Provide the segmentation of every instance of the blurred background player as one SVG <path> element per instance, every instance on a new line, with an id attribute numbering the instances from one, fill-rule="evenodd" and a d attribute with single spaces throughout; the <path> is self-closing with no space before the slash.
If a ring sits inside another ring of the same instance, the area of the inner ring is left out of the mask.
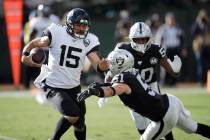
<path id="1" fill-rule="evenodd" d="M 185 58 L 187 55 L 187 51 L 185 47 L 184 49 L 184 37 L 183 30 L 177 25 L 175 16 L 173 12 L 167 12 L 165 16 L 165 24 L 162 25 L 158 30 L 156 36 L 157 44 L 161 45 L 166 51 L 167 56 L 172 60 L 173 60 L 174 55 L 178 55 L 180 57 Z M 170 86 L 174 86 L 176 84 L 177 80 L 177 78 L 175 78 L 168 74 L 162 69 L 161 70 L 161 74 L 160 76 L 161 82 Z"/>
<path id="2" fill-rule="evenodd" d="M 50 7 L 42 4 L 38 5 L 37 9 L 33 10 L 29 16 L 29 20 L 27 24 L 25 26 L 24 37 L 24 41 L 26 45 L 27 43 L 35 38 L 40 37 L 43 35 L 43 31 L 52 23 L 54 23 L 58 24 L 60 21 L 58 17 L 52 14 Z M 25 88 L 29 88 L 30 86 L 31 81 L 32 81 L 38 76 L 40 72 L 40 68 L 36 68 L 28 66 L 24 66 L 25 70 L 24 75 L 25 73 L 25 78 L 24 82 Z M 46 48 L 44 49 L 47 56 L 48 58 L 48 49 Z M 45 63 L 47 63 L 46 61 Z M 47 59 L 46 60 L 47 62 Z"/>
<path id="3" fill-rule="evenodd" d="M 129 11 L 125 10 L 121 10 L 119 13 L 119 18 L 116 24 L 115 31 L 115 38 L 117 42 L 122 42 L 127 41 L 129 40 L 128 36 L 130 27 L 131 27 L 133 23 L 131 18 L 130 15 Z"/>
<path id="4" fill-rule="evenodd" d="M 197 76 L 196 79 L 201 85 L 205 85 L 206 81 L 207 81 L 206 76 L 207 78 L 207 72 L 209 68 L 210 70 L 210 40 L 210 20 L 206 10 L 202 9 L 198 12 L 198 14 L 195 21 L 192 25 L 191 29 L 193 41 L 192 45 L 194 54 L 196 59 L 196 72 Z"/>
<path id="5" fill-rule="evenodd" d="M 159 28 L 160 26 L 161 28 L 162 22 L 160 16 L 158 13 L 154 13 L 146 19 L 145 23 L 148 25 L 149 25 L 150 28 L 153 36 L 152 37 L 152 41 L 150 41 L 154 44 L 160 45 L 158 41 L 156 39 L 156 34 Z"/>

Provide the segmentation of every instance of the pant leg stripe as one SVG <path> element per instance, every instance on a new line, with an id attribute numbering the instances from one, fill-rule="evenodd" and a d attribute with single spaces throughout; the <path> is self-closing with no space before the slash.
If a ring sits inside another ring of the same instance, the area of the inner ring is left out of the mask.
<path id="1" fill-rule="evenodd" d="M 151 140 L 155 140 L 160 134 L 162 131 L 164 127 L 164 123 L 162 119 L 160 122 L 160 127 L 158 131 L 154 136 L 154 138 L 153 136 Z"/>

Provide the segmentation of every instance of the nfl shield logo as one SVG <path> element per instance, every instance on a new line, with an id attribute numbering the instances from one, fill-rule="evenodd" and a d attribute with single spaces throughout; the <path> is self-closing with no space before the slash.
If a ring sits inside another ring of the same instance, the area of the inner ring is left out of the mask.
<path id="1" fill-rule="evenodd" d="M 151 58 L 150 59 L 150 63 L 152 64 L 156 64 L 158 62 L 157 58 L 153 57 Z"/>

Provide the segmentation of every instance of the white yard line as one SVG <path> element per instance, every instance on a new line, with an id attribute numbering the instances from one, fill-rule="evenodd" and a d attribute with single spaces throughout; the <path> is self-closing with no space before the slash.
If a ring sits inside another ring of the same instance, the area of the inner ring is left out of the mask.
<path id="1" fill-rule="evenodd" d="M 0 136 L 0 140 L 20 140 L 18 139 L 9 137 L 1 135 Z"/>

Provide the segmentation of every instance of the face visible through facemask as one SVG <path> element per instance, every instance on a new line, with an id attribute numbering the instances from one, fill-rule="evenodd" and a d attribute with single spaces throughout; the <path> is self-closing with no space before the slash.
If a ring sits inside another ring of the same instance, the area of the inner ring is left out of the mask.
<path id="1" fill-rule="evenodd" d="M 147 44 L 150 38 L 148 37 L 144 37 L 140 38 L 133 38 L 133 42 L 137 43 L 138 44 Z"/>
<path id="2" fill-rule="evenodd" d="M 87 32 L 89 28 L 88 24 L 79 23 L 75 23 L 74 26 L 74 28 L 73 29 L 75 34 L 80 36 L 81 34 L 81 36 L 86 35 Z"/>
<path id="3" fill-rule="evenodd" d="M 133 42 L 132 45 L 135 50 L 142 53 L 146 53 L 144 52 L 146 51 L 148 46 L 150 42 L 150 38 L 148 37 L 143 37 L 139 38 L 133 38 L 132 41 Z"/>

